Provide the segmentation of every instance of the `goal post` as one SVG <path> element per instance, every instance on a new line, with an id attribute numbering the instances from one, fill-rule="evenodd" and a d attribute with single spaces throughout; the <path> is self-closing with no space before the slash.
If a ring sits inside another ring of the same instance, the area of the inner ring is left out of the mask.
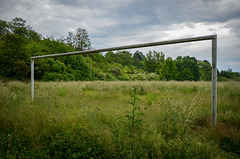
<path id="1" fill-rule="evenodd" d="M 35 56 L 31 57 L 31 94 L 32 102 L 34 99 L 34 59 L 49 58 L 61 56 L 66 56 L 83 54 L 87 54 L 103 52 L 121 50 L 126 49 L 130 49 L 148 47 L 164 45 L 174 44 L 191 42 L 208 40 L 212 40 L 212 116 L 212 121 L 214 126 L 216 126 L 217 122 L 217 35 L 215 34 L 216 35 L 211 35 L 195 37 L 179 39 L 171 40 L 146 43 L 131 45 L 122 46 L 109 48 L 100 49 L 92 50 L 81 51 L 64 53 L 54 54 L 39 56 Z"/>
<path id="2" fill-rule="evenodd" d="M 212 121 L 214 126 L 216 126 L 217 122 L 217 35 L 215 35 L 214 37 L 213 35 L 212 42 Z"/>

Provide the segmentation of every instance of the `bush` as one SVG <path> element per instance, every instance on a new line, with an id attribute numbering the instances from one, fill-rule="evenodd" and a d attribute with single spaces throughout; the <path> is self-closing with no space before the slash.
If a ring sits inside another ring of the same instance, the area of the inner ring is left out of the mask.
<path id="1" fill-rule="evenodd" d="M 138 74 L 134 74 L 130 75 L 130 79 L 134 81 L 138 80 L 139 81 L 146 81 L 147 79 L 145 74 L 139 73 Z"/>
<path id="2" fill-rule="evenodd" d="M 121 68 L 117 66 L 112 66 L 109 71 L 114 75 L 117 77 L 121 74 Z"/>
<path id="3" fill-rule="evenodd" d="M 218 76 L 217 79 L 217 81 L 228 81 L 231 80 L 227 78 L 222 76 Z"/>
<path id="4" fill-rule="evenodd" d="M 74 79 L 73 75 L 72 75 L 68 73 L 62 73 L 64 74 L 59 73 L 55 73 L 47 72 L 42 78 L 43 81 L 67 81 L 74 80 Z"/>
<path id="5" fill-rule="evenodd" d="M 149 73 L 151 74 L 147 74 L 147 76 L 146 76 L 149 81 L 155 81 L 160 80 L 159 76 L 155 73 Z"/>
<path id="6" fill-rule="evenodd" d="M 64 63 L 57 61 L 55 61 L 52 66 L 51 71 L 59 73 L 63 73 L 66 72 L 66 67 Z"/>
<path id="7" fill-rule="evenodd" d="M 129 81 L 130 79 L 128 75 L 129 74 L 123 74 L 119 76 L 119 79 L 123 81 Z"/>
<path id="8" fill-rule="evenodd" d="M 98 80 L 106 80 L 107 78 L 107 73 L 99 72 L 98 71 L 97 75 L 96 75 Z"/>

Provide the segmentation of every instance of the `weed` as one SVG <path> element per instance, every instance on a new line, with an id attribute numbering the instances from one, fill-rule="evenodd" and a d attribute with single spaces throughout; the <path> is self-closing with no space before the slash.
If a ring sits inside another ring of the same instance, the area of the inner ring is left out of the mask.
<path id="1" fill-rule="evenodd" d="M 132 158 L 134 154 L 136 157 L 137 143 L 138 139 L 139 141 L 139 136 L 141 129 L 142 120 L 142 116 L 144 116 L 144 114 L 141 108 L 136 104 L 137 100 L 139 100 L 141 99 L 136 96 L 138 89 L 139 88 L 135 87 L 133 89 L 133 95 L 129 98 L 133 101 L 130 101 L 127 103 L 131 105 L 131 110 L 126 112 L 128 114 L 123 116 L 126 117 L 128 119 L 127 122 L 123 122 L 126 124 L 124 125 L 128 127 L 128 128 L 130 143 L 129 142 L 130 146 L 129 148 L 130 150 L 131 158 Z"/>
<path id="2" fill-rule="evenodd" d="M 126 117 L 128 119 L 129 123 L 127 125 L 129 128 L 130 133 L 130 137 L 133 137 L 136 130 L 141 124 L 142 122 L 142 118 L 140 117 L 144 115 L 142 110 L 141 110 L 140 106 L 137 106 L 136 103 L 137 100 L 141 100 L 136 96 L 137 90 L 136 86 L 135 88 L 134 86 L 133 93 L 134 93 L 131 97 L 132 101 L 128 102 L 131 106 L 131 111 L 127 111 L 128 114 L 123 117 Z"/>

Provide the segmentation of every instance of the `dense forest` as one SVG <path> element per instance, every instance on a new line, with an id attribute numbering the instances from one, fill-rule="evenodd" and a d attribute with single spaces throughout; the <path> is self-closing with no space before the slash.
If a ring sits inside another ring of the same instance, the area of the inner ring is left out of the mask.
<path id="1" fill-rule="evenodd" d="M 116 80 L 173 80 L 182 81 L 186 80 L 193 81 L 197 81 L 201 80 L 206 81 L 211 81 L 211 65 L 209 61 L 205 60 L 198 60 L 194 57 L 186 56 L 179 56 L 175 59 L 165 56 L 164 52 L 150 51 L 145 54 L 139 51 L 133 53 L 124 50 L 120 50 L 115 52 L 100 53 L 96 53 L 88 55 L 77 55 L 35 60 L 35 79 L 43 81 L 51 81 L 92 80 L 107 80 L 111 81 Z M 67 38 L 56 39 L 52 36 L 48 37 L 44 37 L 30 26 L 26 24 L 26 20 L 20 18 L 16 18 L 11 21 L 0 20 L 0 79 L 30 80 L 30 57 L 49 54 L 63 53 L 77 51 L 89 50 L 93 49 L 88 35 L 86 29 L 78 28 L 75 33 L 69 32 Z M 227 70 L 218 71 L 218 81 L 235 80 L 240 80 L 240 73 L 229 69 Z"/>

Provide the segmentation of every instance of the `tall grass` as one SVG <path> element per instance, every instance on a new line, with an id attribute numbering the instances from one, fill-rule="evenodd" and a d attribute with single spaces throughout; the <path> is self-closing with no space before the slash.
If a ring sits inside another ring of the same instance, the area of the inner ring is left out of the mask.
<path id="1" fill-rule="evenodd" d="M 240 82 L 218 82 L 218 125 L 214 129 L 211 124 L 211 82 L 177 82 L 173 81 L 167 82 L 144 82 L 138 81 L 132 82 L 105 82 L 101 81 L 89 82 L 35 82 L 35 100 L 32 102 L 30 98 L 30 84 L 16 81 L 4 83 L 0 81 L 0 157 L 3 158 L 240 158 Z M 139 125 L 134 126 L 134 132 L 128 124 L 130 118 L 126 117 L 133 109 L 133 102 L 131 98 L 135 93 L 135 97 L 141 99 L 134 101 L 134 106 L 140 110 L 143 115 L 139 115 L 141 121 Z"/>

